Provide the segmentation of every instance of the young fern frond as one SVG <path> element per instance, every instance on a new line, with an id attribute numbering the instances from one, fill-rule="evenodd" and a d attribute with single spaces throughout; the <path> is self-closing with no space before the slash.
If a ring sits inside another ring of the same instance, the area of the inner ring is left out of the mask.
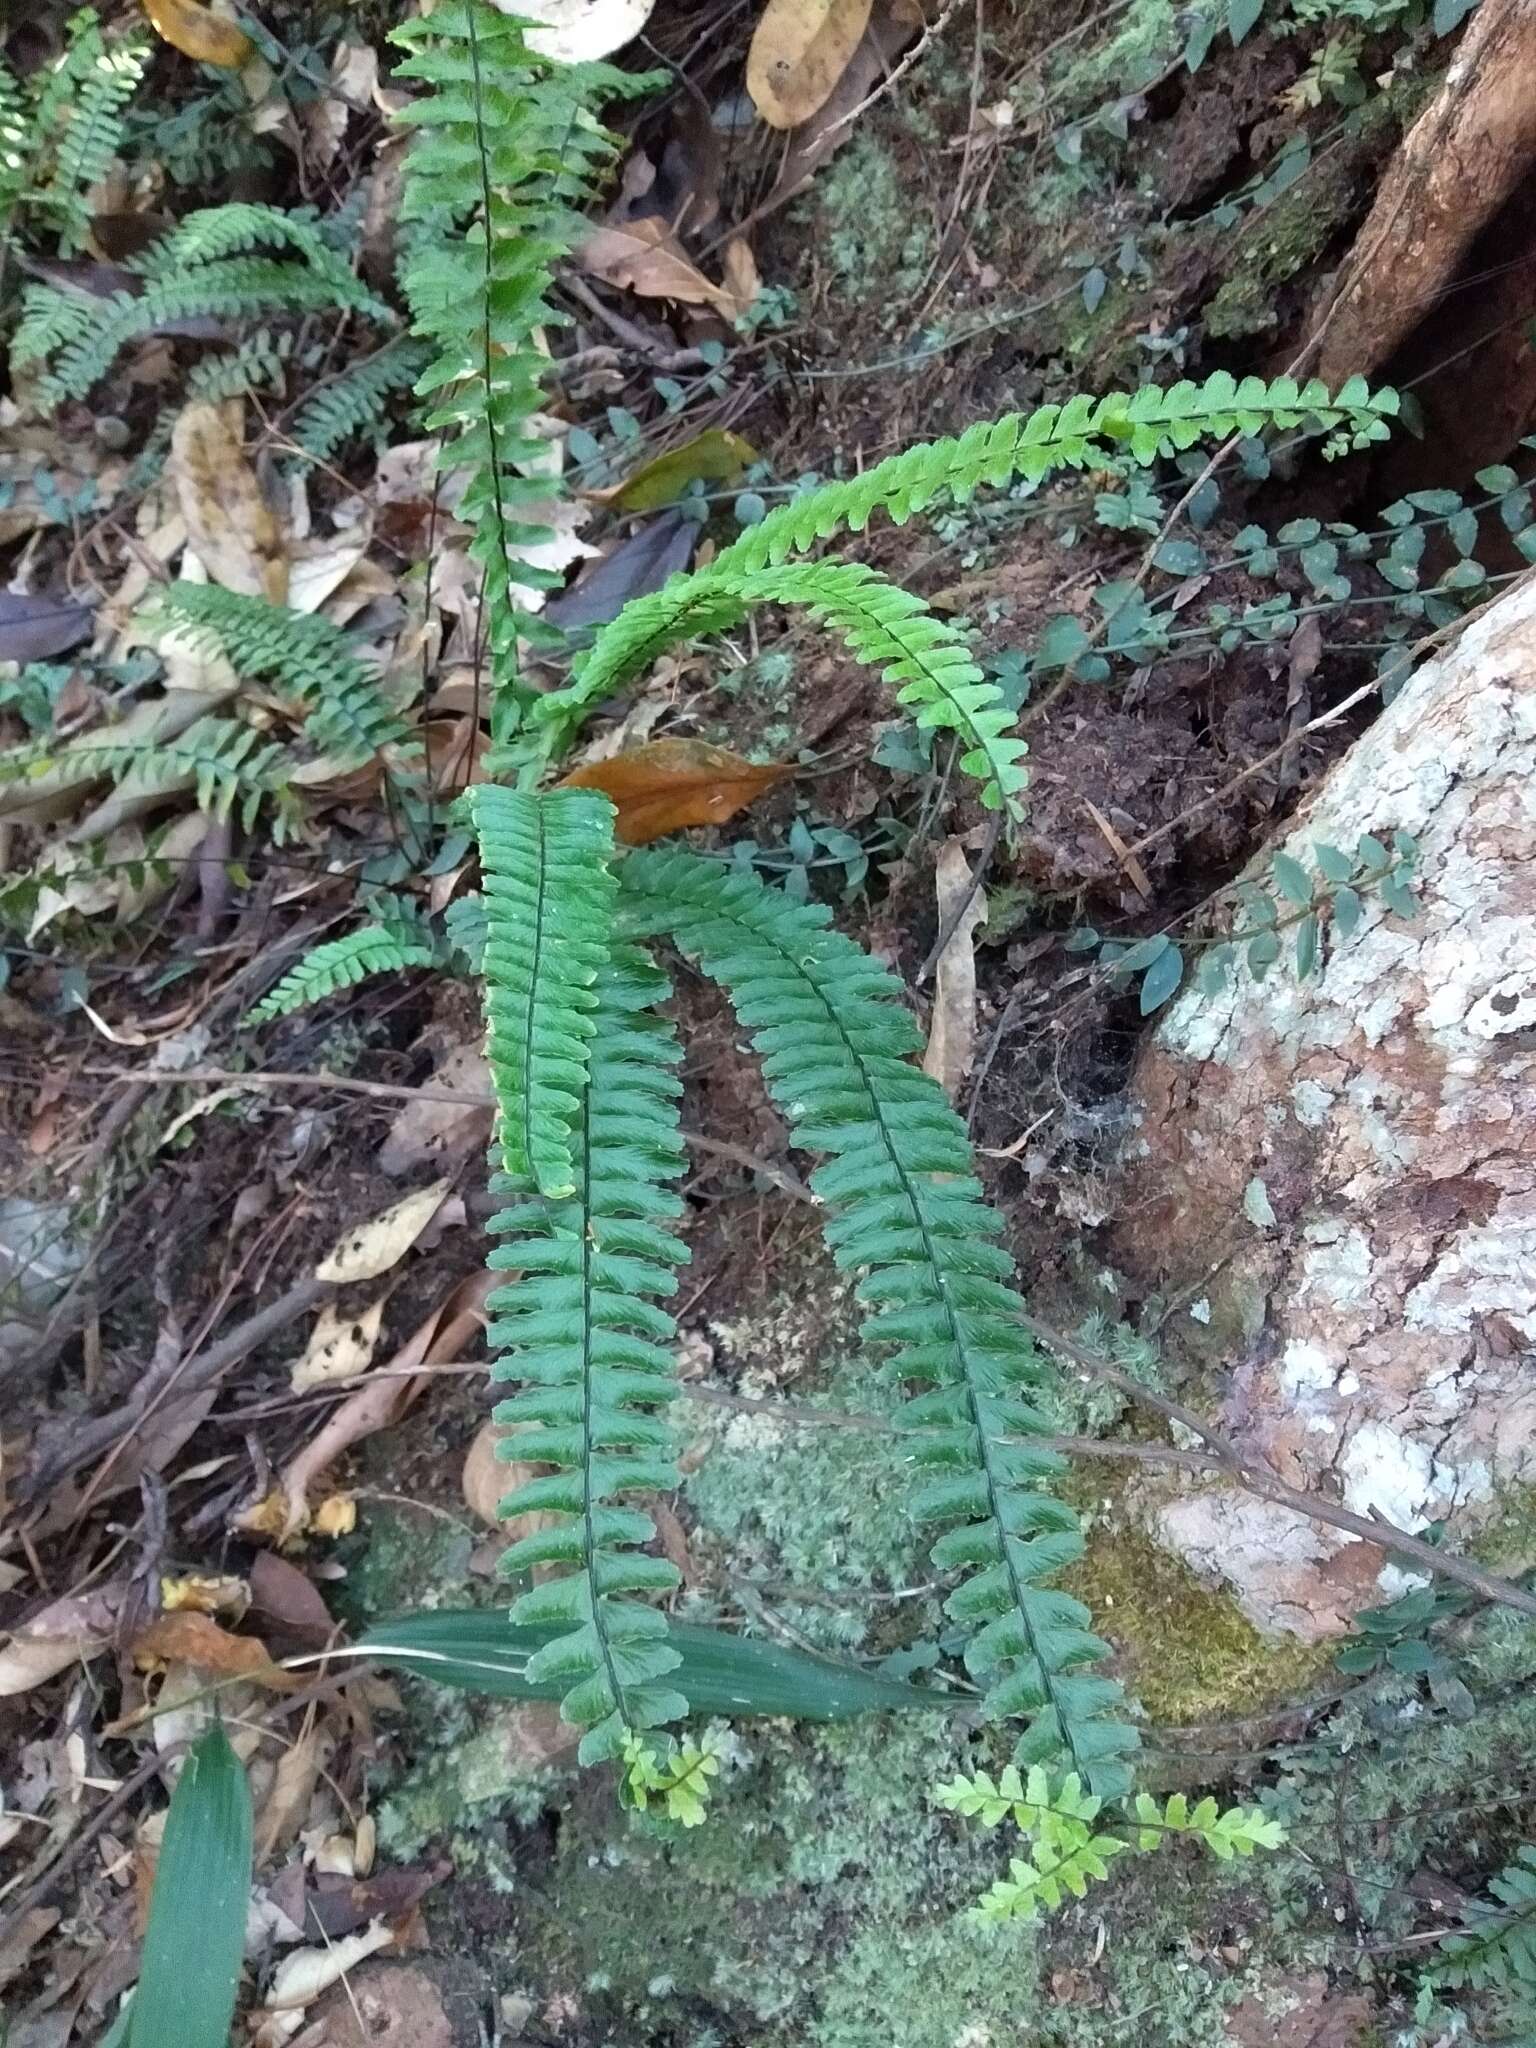
<path id="1" fill-rule="evenodd" d="M 569 687 L 541 697 L 533 709 L 546 757 L 562 750 L 589 707 L 681 639 L 735 622 L 760 603 L 803 604 L 844 631 L 859 658 L 892 664 L 885 672 L 902 684 L 901 702 L 919 707 L 919 723 L 952 728 L 967 744 L 964 768 L 984 781 L 988 806 L 1011 806 L 1025 779 L 1016 764 L 1023 747 L 1000 736 L 1008 720 L 1000 693 L 975 667 L 957 630 L 934 619 L 920 600 L 852 564 L 792 565 L 791 558 L 844 529 L 861 532 L 878 510 L 900 524 L 941 497 L 964 502 L 982 485 L 1003 486 L 1019 478 L 1036 482 L 1057 468 L 1090 466 L 1127 453 L 1143 465 L 1205 439 L 1297 427 L 1309 420 L 1342 433 L 1357 447 L 1383 437 L 1398 402 L 1392 391 L 1370 392 L 1363 379 L 1351 379 L 1335 397 L 1318 381 L 1243 379 L 1221 371 L 1206 381 L 1070 401 L 976 426 L 960 437 L 916 445 L 853 480 L 822 485 L 751 526 L 707 568 L 673 578 L 659 593 L 628 605 L 598 636 Z"/>
<path id="2" fill-rule="evenodd" d="M 1426 1975 L 1434 1989 L 1515 1989 L 1528 1998 L 1536 1998 L 1536 1847 L 1527 1843 L 1489 1885 L 1491 1901 L 1477 1901 L 1465 1914 L 1465 1930 L 1444 1936 L 1439 1944 L 1445 1958 Z"/>
<path id="3" fill-rule="evenodd" d="M 674 1398 L 675 1323 L 662 1304 L 677 1286 L 673 1268 L 688 1256 L 671 1231 L 683 1205 L 673 1188 L 685 1160 L 676 1115 L 678 1049 L 672 1028 L 654 1013 L 667 982 L 637 950 L 618 946 L 598 976 L 591 1015 L 591 1067 L 572 1133 L 576 1186 L 567 1200 L 532 1199 L 526 1178 L 498 1174 L 491 1185 L 515 1198 L 491 1227 L 505 1238 L 489 1264 L 520 1276 L 491 1297 L 490 1342 L 502 1352 L 493 1376 L 522 1382 L 521 1390 L 496 1408 L 494 1419 L 516 1429 L 516 1456 L 558 1469 L 515 1488 L 501 1504 L 503 1514 L 557 1512 L 564 1519 L 511 1545 L 501 1567 L 510 1574 L 558 1563 L 572 1569 L 519 1595 L 510 1619 L 563 1630 L 529 1660 L 528 1676 L 562 1683 L 564 1718 L 585 1727 L 582 1761 L 623 1756 L 633 1735 L 681 1717 L 687 1700 L 666 1680 L 681 1662 L 658 1609 L 630 1596 L 668 1592 L 679 1582 L 676 1567 L 641 1550 L 655 1535 L 652 1519 L 623 1496 L 670 1491 L 679 1483 L 665 1425 L 654 1412 Z"/>
<path id="4" fill-rule="evenodd" d="M 312 1005 L 371 976 L 435 963 L 436 951 L 429 936 L 409 920 L 379 920 L 342 937 L 315 946 L 240 1020 L 247 1025 L 259 1025 Z"/>
<path id="5" fill-rule="evenodd" d="M 108 42 L 94 13 L 82 12 L 71 25 L 67 47 L 37 93 L 30 125 L 28 188 L 18 195 L 49 224 L 58 239 L 58 254 L 76 254 L 89 236 L 92 214 L 90 194 L 107 176 L 123 141 L 125 108 L 145 68 L 148 50 L 137 38 Z"/>
<path id="6" fill-rule="evenodd" d="M 688 854 L 643 852 L 629 855 L 620 871 L 625 920 L 639 931 L 666 933 L 723 988 L 763 1059 L 764 1078 L 798 1145 L 830 1155 L 811 1183 L 830 1215 L 825 1234 L 840 1265 L 859 1270 L 867 1341 L 892 1350 L 890 1373 L 929 1388 L 905 1407 L 915 1464 L 930 1476 L 912 1505 L 919 1520 L 953 1525 L 932 1550 L 938 1568 L 966 1572 L 946 1611 L 973 1630 L 966 1663 L 986 1683 L 988 1712 L 1031 1722 L 1017 1753 L 1024 1764 L 1064 1757 L 1097 1793 L 1121 1793 L 1130 1781 L 1123 1757 L 1137 1745 L 1117 1685 L 1084 1669 L 1107 1654 L 1080 1603 L 1042 1583 L 1081 1553 L 1073 1510 L 1043 1489 L 1063 1461 L 1037 1440 L 1049 1426 L 1029 1395 L 1049 1370 L 1024 1333 L 999 1219 L 982 1200 L 963 1126 L 934 1082 L 910 1061 L 920 1042 L 893 976 L 833 930 L 823 907 L 794 902 L 750 876 Z"/>
<path id="7" fill-rule="evenodd" d="M 128 795 L 157 796 L 192 790 L 199 808 L 218 819 L 236 815 L 247 830 L 264 804 L 273 808 L 273 838 L 281 845 L 292 821 L 293 807 L 284 776 L 285 751 L 279 743 L 263 740 L 255 728 L 237 720 L 204 715 L 172 738 L 143 737 L 115 740 L 110 732 L 73 742 L 67 748 L 13 748 L 0 771 L 0 781 L 61 771 L 74 778 L 103 776 Z"/>
<path id="8" fill-rule="evenodd" d="M 389 397 L 413 388 L 426 363 L 426 349 L 412 338 L 400 336 L 327 383 L 320 384 L 305 400 L 293 418 L 291 437 L 295 444 L 315 461 L 328 461 L 345 443 L 373 431 L 383 422 Z"/>
<path id="9" fill-rule="evenodd" d="M 483 0 L 446 0 L 425 19 L 402 24 L 391 35 L 408 53 L 397 74 L 418 79 L 432 89 L 399 116 L 415 132 L 408 160 L 401 218 L 414 229 L 401 271 L 416 333 L 429 341 L 435 353 L 416 390 L 431 402 L 424 425 L 443 436 L 442 466 L 471 471 L 460 514 L 476 528 L 470 553 L 482 567 L 497 738 L 524 708 L 516 683 L 519 619 L 514 587 L 544 588 L 556 579 L 522 559 L 522 551 L 546 535 L 519 515 L 519 508 L 548 495 L 548 485 L 530 476 L 545 448 L 526 423 L 539 407 L 548 360 L 537 337 L 560 319 L 547 301 L 555 264 L 567 255 L 578 230 L 574 212 L 614 147 L 590 111 L 601 100 L 643 91 L 648 83 L 601 65 L 552 65 L 529 50 L 519 25 Z"/>
<path id="10" fill-rule="evenodd" d="M 267 684 L 305 709 L 304 731 L 318 749 L 345 767 L 372 760 L 387 747 L 415 749 L 408 724 L 387 704 L 373 671 L 352 650 L 345 633 L 318 615 L 304 615 L 255 597 L 179 580 L 160 591 L 142 615 L 152 627 L 181 627 L 192 641 L 222 656 L 242 679 Z"/>
<path id="11" fill-rule="evenodd" d="M 497 1096 L 499 1144 L 504 1171 L 552 1198 L 569 1198 L 578 1186 L 571 1136 L 585 1088 L 597 1000 L 594 990 L 611 947 L 614 880 L 608 868 L 613 849 L 613 807 L 603 796 L 580 790 L 558 790 L 542 796 L 481 783 L 466 791 L 466 806 L 480 845 L 486 930 L 482 970 L 486 980 L 487 1055 Z"/>

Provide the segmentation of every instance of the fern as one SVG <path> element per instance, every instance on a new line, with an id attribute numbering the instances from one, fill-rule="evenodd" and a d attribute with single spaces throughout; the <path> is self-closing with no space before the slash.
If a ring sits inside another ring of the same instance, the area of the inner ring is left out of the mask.
<path id="1" fill-rule="evenodd" d="M 59 254 L 73 255 L 85 244 L 92 224 L 91 191 L 106 179 L 123 140 L 125 108 L 142 75 L 148 57 L 144 43 L 133 37 L 108 43 L 96 14 L 86 9 L 73 18 L 64 51 L 35 93 L 26 139 L 17 152 L 27 167 L 16 183 L 15 200 L 45 223 L 57 238 Z"/>
<path id="2" fill-rule="evenodd" d="M 545 536 L 519 516 L 519 507 L 547 495 L 547 485 L 520 474 L 542 453 L 526 422 L 539 406 L 547 360 L 538 336 L 559 319 L 547 301 L 554 264 L 568 253 L 576 232 L 575 211 L 613 147 L 589 111 L 598 100 L 644 91 L 650 82 L 600 65 L 552 65 L 529 50 L 519 25 L 482 0 L 446 0 L 428 18 L 399 26 L 391 35 L 408 53 L 397 74 L 420 80 L 432 89 L 399 117 L 416 131 L 408 159 L 401 217 L 413 228 L 401 274 L 416 333 L 431 343 L 434 357 L 416 387 L 431 404 L 424 424 L 444 436 L 441 465 L 472 472 L 460 512 L 476 528 L 470 551 L 482 570 L 498 739 L 508 732 L 528 701 L 517 685 L 519 616 L 513 588 L 544 589 L 556 579 L 521 559 L 521 551 Z"/>
<path id="3" fill-rule="evenodd" d="M 1439 1946 L 1447 1959 L 1426 1975 L 1433 1989 L 1501 1989 L 1536 1998 L 1536 1847 L 1527 1843 L 1489 1885 L 1492 1902 L 1478 1901 L 1465 1913 L 1466 1931 L 1445 1935 Z"/>
<path id="4" fill-rule="evenodd" d="M 568 1198 L 577 1188 L 571 1133 L 586 1082 L 596 1000 L 593 990 L 609 948 L 614 885 L 607 864 L 613 849 L 612 808 L 605 797 L 574 789 L 541 798 L 484 784 L 469 789 L 465 801 L 480 844 L 486 929 L 483 958 L 487 984 L 488 1057 L 499 1102 L 499 1142 L 504 1171 L 550 1197 Z"/>
<path id="5" fill-rule="evenodd" d="M 236 720 L 205 715 L 171 738 L 143 737 L 115 740 L 109 731 L 56 750 L 41 746 L 11 750 L 0 767 L 0 781 L 64 771 L 71 779 L 103 777 L 128 794 L 157 797 L 191 789 L 200 808 L 218 819 L 236 814 L 248 830 L 264 803 L 272 808 L 274 839 L 282 844 L 293 821 L 293 803 L 284 781 L 284 750 L 280 744 L 262 740 L 255 728 Z"/>
<path id="6" fill-rule="evenodd" d="M 508 1573 L 560 1563 L 573 1569 L 520 1595 L 511 1609 L 514 1623 L 557 1625 L 565 1631 L 530 1658 L 527 1676 L 564 1683 L 563 1716 L 585 1727 L 582 1760 L 628 1755 L 630 1737 L 684 1714 L 687 1701 L 664 1681 L 679 1663 L 660 1612 L 628 1595 L 668 1591 L 679 1582 L 675 1567 L 640 1550 L 655 1534 L 651 1518 L 622 1496 L 671 1490 L 678 1483 L 663 1424 L 653 1411 L 673 1398 L 673 1319 L 659 1303 L 676 1289 L 674 1269 L 687 1255 L 671 1232 L 683 1203 L 664 1183 L 679 1177 L 684 1157 L 676 1122 L 678 1049 L 671 1028 L 653 1013 L 667 983 L 639 953 L 619 946 L 598 976 L 590 1018 L 591 1068 L 572 1134 L 576 1186 L 568 1200 L 528 1200 L 529 1182 L 516 1175 L 496 1175 L 492 1186 L 517 1198 L 492 1227 L 510 1240 L 491 1254 L 491 1267 L 521 1276 L 491 1297 L 490 1341 L 502 1351 L 494 1376 L 522 1381 L 522 1390 L 495 1408 L 495 1420 L 517 1428 L 517 1456 L 559 1468 L 517 1487 L 502 1504 L 503 1514 L 556 1511 L 565 1519 L 511 1545 L 502 1563 Z"/>
<path id="7" fill-rule="evenodd" d="M 791 1123 L 794 1143 L 831 1155 L 811 1184 L 831 1215 L 825 1233 L 840 1265 L 861 1270 L 866 1340 L 892 1349 L 891 1375 L 929 1387 L 905 1409 L 916 1467 L 930 1476 L 912 1504 L 918 1520 L 955 1525 L 933 1547 L 935 1565 L 968 1574 L 946 1604 L 951 1617 L 972 1629 L 967 1665 L 987 1682 L 987 1711 L 1031 1722 L 1018 1754 L 1027 1763 L 1065 1755 L 1094 1791 L 1119 1792 L 1129 1780 L 1123 1757 L 1137 1745 L 1116 1685 L 1084 1670 L 1106 1654 L 1079 1602 L 1041 1583 L 1081 1553 L 1073 1510 L 1041 1489 L 1063 1462 L 1035 1439 L 1049 1426 L 1029 1396 L 1049 1370 L 1024 1333 L 999 1219 L 982 1200 L 962 1125 L 933 1081 L 908 1060 L 920 1043 L 893 977 L 833 930 L 821 906 L 796 904 L 754 878 L 685 854 L 637 853 L 620 870 L 625 900 L 640 930 L 664 931 L 725 990 L 760 1054 L 769 1090 Z"/>
<path id="8" fill-rule="evenodd" d="M 334 380 L 317 386 L 300 407 L 292 424 L 292 439 L 302 451 L 316 461 L 328 461 L 343 444 L 376 429 L 384 420 L 387 401 L 395 394 L 412 388 L 424 367 L 427 354 L 420 344 L 409 337 L 397 337 L 382 349 L 349 368 Z"/>
<path id="9" fill-rule="evenodd" d="M 347 935 L 312 948 L 241 1021 L 248 1025 L 262 1024 L 314 1004 L 369 977 L 416 966 L 433 965 L 437 948 L 413 917 L 403 913 L 385 915 Z"/>
<path id="10" fill-rule="evenodd" d="M 244 339 L 226 356 L 211 355 L 191 368 L 187 376 L 184 402 L 199 401 L 219 403 L 260 391 L 276 391 L 285 383 L 292 361 L 292 337 L 287 335 L 274 335 L 264 327 Z M 168 409 L 157 424 L 157 436 L 163 425 L 167 445 L 176 414 Z"/>
<path id="11" fill-rule="evenodd" d="M 153 627 L 180 626 L 193 642 L 223 657 L 243 680 L 269 684 L 307 710 L 303 729 L 315 746 L 344 767 L 374 759 L 387 748 L 411 751 L 410 728 L 388 704 L 371 669 L 352 651 L 345 633 L 320 616 L 301 614 L 256 598 L 182 580 L 163 589 L 142 614 Z"/>
<path id="12" fill-rule="evenodd" d="M 387 325 L 394 317 L 327 244 L 314 226 L 268 206 L 236 205 L 195 212 L 132 265 L 144 281 L 141 292 L 119 291 L 105 300 L 65 288 L 31 284 L 23 295 L 23 318 L 11 350 L 13 368 L 44 367 L 36 388 L 44 407 L 86 396 L 129 342 L 162 326 L 211 316 L 235 322 L 278 315 L 351 310 Z"/>
<path id="13" fill-rule="evenodd" d="M 939 499 L 966 500 L 983 484 L 1000 486 L 1020 477 L 1035 483 L 1055 469 L 1105 463 L 1121 452 L 1143 465 L 1204 439 L 1295 427 L 1308 420 L 1336 429 L 1355 447 L 1383 437 L 1396 410 L 1395 392 L 1370 393 L 1363 379 L 1352 379 L 1333 398 L 1320 383 L 1235 378 L 1221 371 L 1206 381 L 1086 398 L 979 425 L 958 438 L 917 445 L 856 479 L 821 486 L 750 528 L 705 569 L 673 578 L 659 593 L 631 603 L 597 638 L 570 687 L 542 696 L 532 710 L 546 756 L 560 752 L 588 709 L 682 638 L 734 623 L 760 603 L 800 603 L 843 630 L 858 658 L 881 663 L 922 725 L 955 729 L 968 747 L 961 764 L 985 783 L 985 801 L 993 808 L 1014 808 L 1025 778 L 1017 763 L 1023 745 L 1001 736 L 1011 718 L 1002 691 L 972 662 L 959 631 L 933 618 L 921 600 L 854 564 L 792 565 L 791 558 L 841 530 L 862 531 L 879 510 L 900 524 Z"/>
<path id="14" fill-rule="evenodd" d="M 0 224 L 9 232 L 13 218 L 27 186 L 33 134 L 33 126 L 27 93 L 7 65 L 0 61 Z"/>

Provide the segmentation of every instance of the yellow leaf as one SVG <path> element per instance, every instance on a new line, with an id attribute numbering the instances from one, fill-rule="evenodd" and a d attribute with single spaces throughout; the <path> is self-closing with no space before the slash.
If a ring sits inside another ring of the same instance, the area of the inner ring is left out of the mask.
<path id="1" fill-rule="evenodd" d="M 685 827 L 723 824 L 762 793 L 795 772 L 790 764 L 755 764 L 729 750 L 696 740 L 662 739 L 578 768 L 562 780 L 562 786 L 597 789 L 611 798 L 617 809 L 616 836 L 623 844 L 641 844 Z"/>
<path id="2" fill-rule="evenodd" d="M 159 37 L 174 48 L 196 61 L 222 68 L 237 69 L 253 54 L 254 44 L 236 24 L 194 0 L 143 0 L 144 10 Z"/>
<path id="3" fill-rule="evenodd" d="M 618 511 L 633 513 L 654 511 L 675 501 L 692 481 L 732 482 L 740 477 L 748 466 L 759 458 L 756 449 L 744 438 L 728 430 L 714 428 L 653 459 L 634 472 L 607 500 Z"/>
<path id="4" fill-rule="evenodd" d="M 234 1577 L 193 1575 L 175 1577 L 166 1575 L 161 1578 L 161 1605 L 164 1612 L 189 1611 L 207 1614 L 230 1612 L 242 1617 L 250 1603 L 249 1588 L 245 1581 Z"/>
<path id="5" fill-rule="evenodd" d="M 314 1511 L 311 1526 L 316 1534 L 335 1539 L 353 1532 L 357 1522 L 356 1500 L 346 1494 L 334 1494 L 324 1499 Z"/>
<path id="6" fill-rule="evenodd" d="M 287 603 L 289 570 L 283 535 L 224 409 L 207 401 L 195 401 L 184 408 L 174 425 L 169 469 L 190 545 L 213 581 L 238 594 L 263 597 L 275 604 Z"/>
<path id="7" fill-rule="evenodd" d="M 762 119 L 778 129 L 793 129 L 809 119 L 827 102 L 863 37 L 871 12 L 872 0 L 768 0 L 751 42 L 746 71 L 746 87 Z"/>
<path id="8" fill-rule="evenodd" d="M 383 1296 L 357 1314 L 340 1314 L 334 1302 L 323 1304 L 302 1356 L 292 1369 L 291 1380 L 292 1392 L 303 1393 L 321 1385 L 355 1379 L 368 1369 L 378 1342 L 385 1300 Z"/>
<path id="9" fill-rule="evenodd" d="M 445 1178 L 407 1196 L 372 1220 L 348 1230 L 316 1268 L 316 1277 L 340 1284 L 375 1278 L 390 1269 L 408 1251 L 440 1208 L 451 1184 Z"/>

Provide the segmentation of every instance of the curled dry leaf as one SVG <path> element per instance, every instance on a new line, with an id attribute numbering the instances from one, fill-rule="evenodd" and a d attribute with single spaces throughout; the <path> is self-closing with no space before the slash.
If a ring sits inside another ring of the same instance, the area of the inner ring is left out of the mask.
<path id="1" fill-rule="evenodd" d="M 183 409 L 174 426 L 169 468 L 190 546 L 214 581 L 230 591 L 282 604 L 287 600 L 289 572 L 284 542 L 276 518 L 263 493 L 226 408 L 204 401 L 194 401 Z"/>
<path id="2" fill-rule="evenodd" d="M 217 1676 L 247 1678 L 279 1690 L 296 1684 L 295 1677 L 275 1665 L 264 1643 L 254 1637 L 233 1635 L 207 1615 L 185 1610 L 158 1616 L 136 1634 L 130 1647 L 136 1660 L 188 1665 L 197 1671 Z"/>
<path id="3" fill-rule="evenodd" d="M 322 1306 L 308 1340 L 304 1354 L 295 1364 L 291 1375 L 292 1392 L 301 1393 L 322 1385 L 356 1378 L 368 1369 L 378 1342 L 385 1300 L 383 1296 L 355 1315 L 339 1313 L 336 1303 L 328 1302 Z"/>
<path id="4" fill-rule="evenodd" d="M 750 43 L 746 73 L 747 89 L 761 117 L 773 127 L 787 130 L 801 125 L 826 104 L 863 37 L 871 12 L 871 0 L 768 0 Z"/>
<path id="5" fill-rule="evenodd" d="M 689 738 L 652 741 L 608 759 L 583 765 L 564 778 L 562 786 L 596 789 L 609 796 L 617 808 L 616 835 L 623 844 L 641 844 L 685 827 L 723 824 L 761 794 L 795 772 L 790 764 L 756 764 L 727 749 Z"/>
<path id="6" fill-rule="evenodd" d="M 723 286 L 713 283 L 687 258 L 668 223 L 657 216 L 641 216 L 623 223 L 604 223 L 594 228 L 574 253 L 575 260 L 591 275 L 641 296 L 668 299 L 687 304 L 711 307 L 729 321 L 739 318 L 746 308 L 729 278 Z"/>
<path id="7" fill-rule="evenodd" d="M 937 918 L 942 931 L 959 912 L 959 921 L 940 955 L 936 968 L 935 997 L 928 1044 L 922 1062 L 925 1071 L 939 1082 L 953 1103 L 974 1059 L 976 1014 L 975 929 L 987 918 L 985 893 L 972 887 L 973 876 L 960 840 L 950 837 L 941 850 L 936 867 Z"/>
<path id="8" fill-rule="evenodd" d="M 162 40 L 193 60 L 225 69 L 239 69 L 254 54 L 254 45 L 236 23 L 194 0 L 143 0 L 145 14 Z"/>
<path id="9" fill-rule="evenodd" d="M 0 1652 L 0 1698 L 24 1694 L 80 1660 L 94 1656 L 110 1644 L 128 1586 L 119 1580 L 80 1596 L 66 1596 L 50 1603 L 12 1633 Z"/>
<path id="10" fill-rule="evenodd" d="M 276 1971 L 264 2006 L 268 2013 L 302 2011 L 355 1965 L 393 1943 L 394 1936 L 390 1928 L 380 1919 L 355 1935 L 348 1936 L 323 1948 L 303 1948 L 286 1957 Z"/>
<path id="11" fill-rule="evenodd" d="M 279 1849 L 294 1841 L 308 1817 L 311 1801 L 332 1745 L 321 1729 L 309 1726 L 280 1755 L 271 1786 L 262 1806 L 255 1834 L 255 1857 L 258 1865 Z"/>
<path id="12" fill-rule="evenodd" d="M 379 1277 L 398 1262 L 422 1234 L 444 1200 L 451 1183 L 444 1178 L 421 1190 L 414 1191 L 373 1219 L 346 1232 L 316 1269 L 316 1278 L 342 1284 Z"/>

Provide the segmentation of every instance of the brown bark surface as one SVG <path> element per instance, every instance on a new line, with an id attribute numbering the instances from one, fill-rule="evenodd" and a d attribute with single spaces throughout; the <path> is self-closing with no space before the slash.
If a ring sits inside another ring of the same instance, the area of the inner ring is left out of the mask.
<path id="1" fill-rule="evenodd" d="M 1305 984 L 1281 967 L 1260 985 L 1244 974 L 1218 999 L 1184 995 L 1138 1065 L 1142 1151 L 1122 1249 L 1128 1264 L 1166 1291 L 1188 1290 L 1229 1360 L 1225 1425 L 1288 1481 L 1415 1530 L 1446 1514 L 1466 1526 L 1494 1512 L 1501 1492 L 1536 1475 L 1536 576 L 1527 578 L 1472 623 L 1448 652 L 1424 666 L 1326 780 L 1284 844 L 1309 866 L 1316 840 L 1351 850 L 1361 832 L 1409 831 L 1421 844 L 1420 916 L 1406 923 L 1374 899 L 1354 936 L 1329 943 L 1321 970 Z M 1382 1552 L 1227 1489 L 1195 1491 L 1148 1507 L 1160 1535 L 1199 1569 L 1226 1578 L 1257 1623 L 1316 1638 L 1382 1597 Z"/>

